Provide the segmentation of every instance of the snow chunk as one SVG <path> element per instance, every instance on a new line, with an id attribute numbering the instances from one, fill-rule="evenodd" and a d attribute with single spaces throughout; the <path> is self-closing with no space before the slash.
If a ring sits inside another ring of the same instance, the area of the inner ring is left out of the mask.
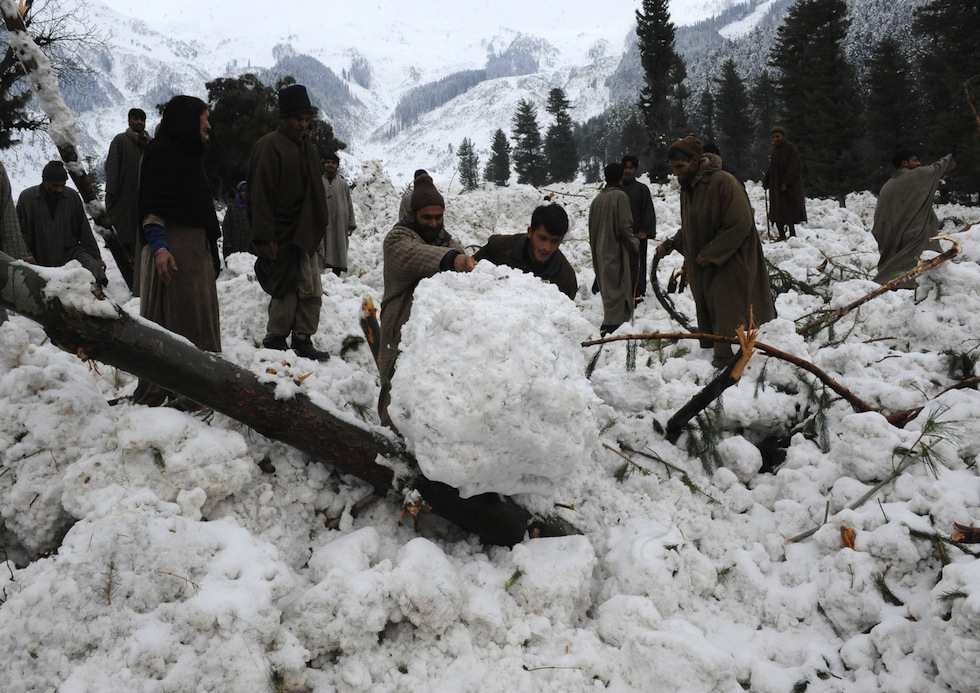
<path id="1" fill-rule="evenodd" d="M 421 282 L 416 289 L 411 317 L 403 330 L 398 367 L 392 382 L 391 415 L 427 477 L 457 487 L 464 498 L 485 492 L 546 494 L 555 484 L 569 477 L 588 454 L 598 437 L 595 410 L 600 403 L 584 374 L 586 365 L 579 345 L 592 331 L 573 303 L 552 286 L 518 270 L 482 263 L 472 274 L 443 273 Z M 459 347 L 467 344 L 480 344 L 479 356 Z"/>

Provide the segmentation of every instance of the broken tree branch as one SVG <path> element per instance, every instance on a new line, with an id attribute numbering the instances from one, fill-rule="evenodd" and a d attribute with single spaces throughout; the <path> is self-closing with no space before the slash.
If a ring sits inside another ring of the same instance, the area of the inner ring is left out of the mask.
<path id="1" fill-rule="evenodd" d="M 836 309 L 817 319 L 797 328 L 797 333 L 805 337 L 809 337 L 828 325 L 839 320 L 859 306 L 913 278 L 957 256 L 959 252 L 959 244 L 954 240 L 942 235 L 941 239 L 952 241 L 953 247 L 884 284 L 871 292 L 843 307 Z M 955 233 L 961 233 L 969 230 L 972 224 L 967 224 Z"/>
<path id="2" fill-rule="evenodd" d="M 683 328 L 693 333 L 693 328 L 689 320 L 677 311 L 673 303 L 664 293 L 660 286 L 657 271 L 661 258 L 654 252 L 650 272 L 650 281 L 654 294 L 659 302 L 673 319 Z"/>
<path id="3" fill-rule="evenodd" d="M 851 405 L 856 411 L 861 412 L 873 411 L 873 408 L 848 390 L 822 370 L 810 362 L 765 343 L 755 342 L 754 348 L 771 356 L 788 362 L 812 374 Z M 633 340 L 673 339 L 671 340 L 690 339 L 705 340 L 738 344 L 738 338 L 702 333 L 646 333 L 642 334 L 619 335 L 583 342 L 581 346 L 586 347 L 616 341 Z"/>

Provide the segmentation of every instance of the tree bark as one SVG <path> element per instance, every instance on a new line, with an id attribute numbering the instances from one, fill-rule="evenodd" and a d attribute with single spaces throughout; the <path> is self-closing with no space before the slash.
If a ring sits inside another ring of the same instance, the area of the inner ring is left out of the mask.
<path id="1" fill-rule="evenodd" d="M 315 406 L 303 393 L 286 400 L 276 399 L 273 389 L 259 381 L 254 374 L 223 359 L 220 355 L 199 350 L 184 339 L 160 327 L 136 319 L 104 298 L 96 285 L 92 284 L 95 299 L 112 305 L 111 318 L 66 307 L 57 296 L 45 296 L 46 280 L 31 266 L 0 252 L 0 305 L 39 323 L 55 345 L 84 359 L 92 359 L 112 365 L 211 408 L 249 426 L 261 434 L 287 444 L 371 485 L 378 494 L 401 502 L 403 492 L 415 488 L 434 513 L 479 536 L 486 543 L 509 546 L 521 542 L 528 532 L 537 535 L 564 535 L 576 531 L 555 518 L 538 518 L 506 496 L 488 494 L 462 499 L 455 488 L 425 478 L 399 438 L 381 428 L 361 426 Z M 413 472 L 407 478 L 397 477 L 391 468 L 375 463 L 379 455 L 393 459 Z"/>

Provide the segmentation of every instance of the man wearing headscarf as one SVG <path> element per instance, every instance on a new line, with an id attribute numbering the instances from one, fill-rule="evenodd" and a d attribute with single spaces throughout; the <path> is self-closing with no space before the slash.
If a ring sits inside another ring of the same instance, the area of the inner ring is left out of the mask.
<path id="1" fill-rule="evenodd" d="M 469 272 L 477 265 L 476 260 L 465 253 L 459 241 L 450 236 L 444 227 L 445 200 L 435 186 L 430 176 L 424 174 L 415 179 L 407 218 L 400 220 L 385 237 L 383 244 L 384 272 L 384 292 L 381 307 L 380 377 L 381 381 L 378 410 L 381 423 L 396 431 L 387 410 L 390 403 L 391 379 L 394 373 L 402 329 L 410 316 L 415 288 L 419 281 L 443 271 Z"/>
<path id="2" fill-rule="evenodd" d="M 287 350 L 286 338 L 291 334 L 291 348 L 299 356 L 325 362 L 330 355 L 314 347 L 312 337 L 318 329 L 322 299 L 322 268 L 317 250 L 321 243 L 328 223 L 328 215 L 320 164 L 310 136 L 310 124 L 316 112 L 303 85 L 293 84 L 279 90 L 279 128 L 261 137 L 252 148 L 248 168 L 248 192 L 246 203 L 258 258 L 255 265 L 256 275 L 261 286 L 271 297 L 268 310 L 268 321 L 263 346 L 270 349 Z"/>
<path id="3" fill-rule="evenodd" d="M 657 246 L 655 255 L 660 259 L 673 250 L 681 251 L 695 303 L 699 332 L 735 338 L 739 324 L 748 329 L 774 319 L 775 311 L 765 261 L 752 210 L 745 190 L 735 177 L 721 169 L 721 158 L 713 154 L 704 155 L 701 140 L 688 136 L 673 143 L 668 153 L 669 163 L 681 186 L 680 201 L 681 227 L 675 236 Z M 730 343 L 702 340 L 701 347 L 714 349 L 713 364 L 720 367 L 728 364 L 733 357 Z"/>
<path id="4" fill-rule="evenodd" d="M 219 309 L 215 282 L 218 269 L 217 242 L 220 233 L 212 196 L 204 166 L 204 147 L 210 131 L 208 105 L 196 97 L 181 95 L 172 98 L 166 105 L 156 137 L 147 147 L 140 169 L 139 203 L 142 239 L 140 278 L 140 315 L 186 338 L 201 350 L 221 352 Z M 202 408 L 197 403 L 189 402 L 146 380 L 140 380 L 133 397 L 135 403 L 158 407 L 170 398 L 173 406 L 189 410 Z"/>

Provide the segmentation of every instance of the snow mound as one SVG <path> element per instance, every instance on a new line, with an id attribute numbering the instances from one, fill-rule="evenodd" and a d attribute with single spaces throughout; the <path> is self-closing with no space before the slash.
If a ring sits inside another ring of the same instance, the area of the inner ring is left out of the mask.
<path id="1" fill-rule="evenodd" d="M 392 402 L 389 411 L 427 478 L 458 487 L 463 498 L 487 492 L 546 494 L 553 486 L 572 475 L 598 437 L 595 410 L 600 403 L 584 374 L 586 366 L 580 345 L 593 331 L 573 304 L 554 287 L 520 271 L 483 262 L 471 274 L 443 273 L 418 283 L 410 319 L 403 330 L 398 366 L 392 381 Z M 481 345 L 479 355 L 457 347 L 468 343 Z M 434 361 L 433 352 L 445 357 Z"/>

